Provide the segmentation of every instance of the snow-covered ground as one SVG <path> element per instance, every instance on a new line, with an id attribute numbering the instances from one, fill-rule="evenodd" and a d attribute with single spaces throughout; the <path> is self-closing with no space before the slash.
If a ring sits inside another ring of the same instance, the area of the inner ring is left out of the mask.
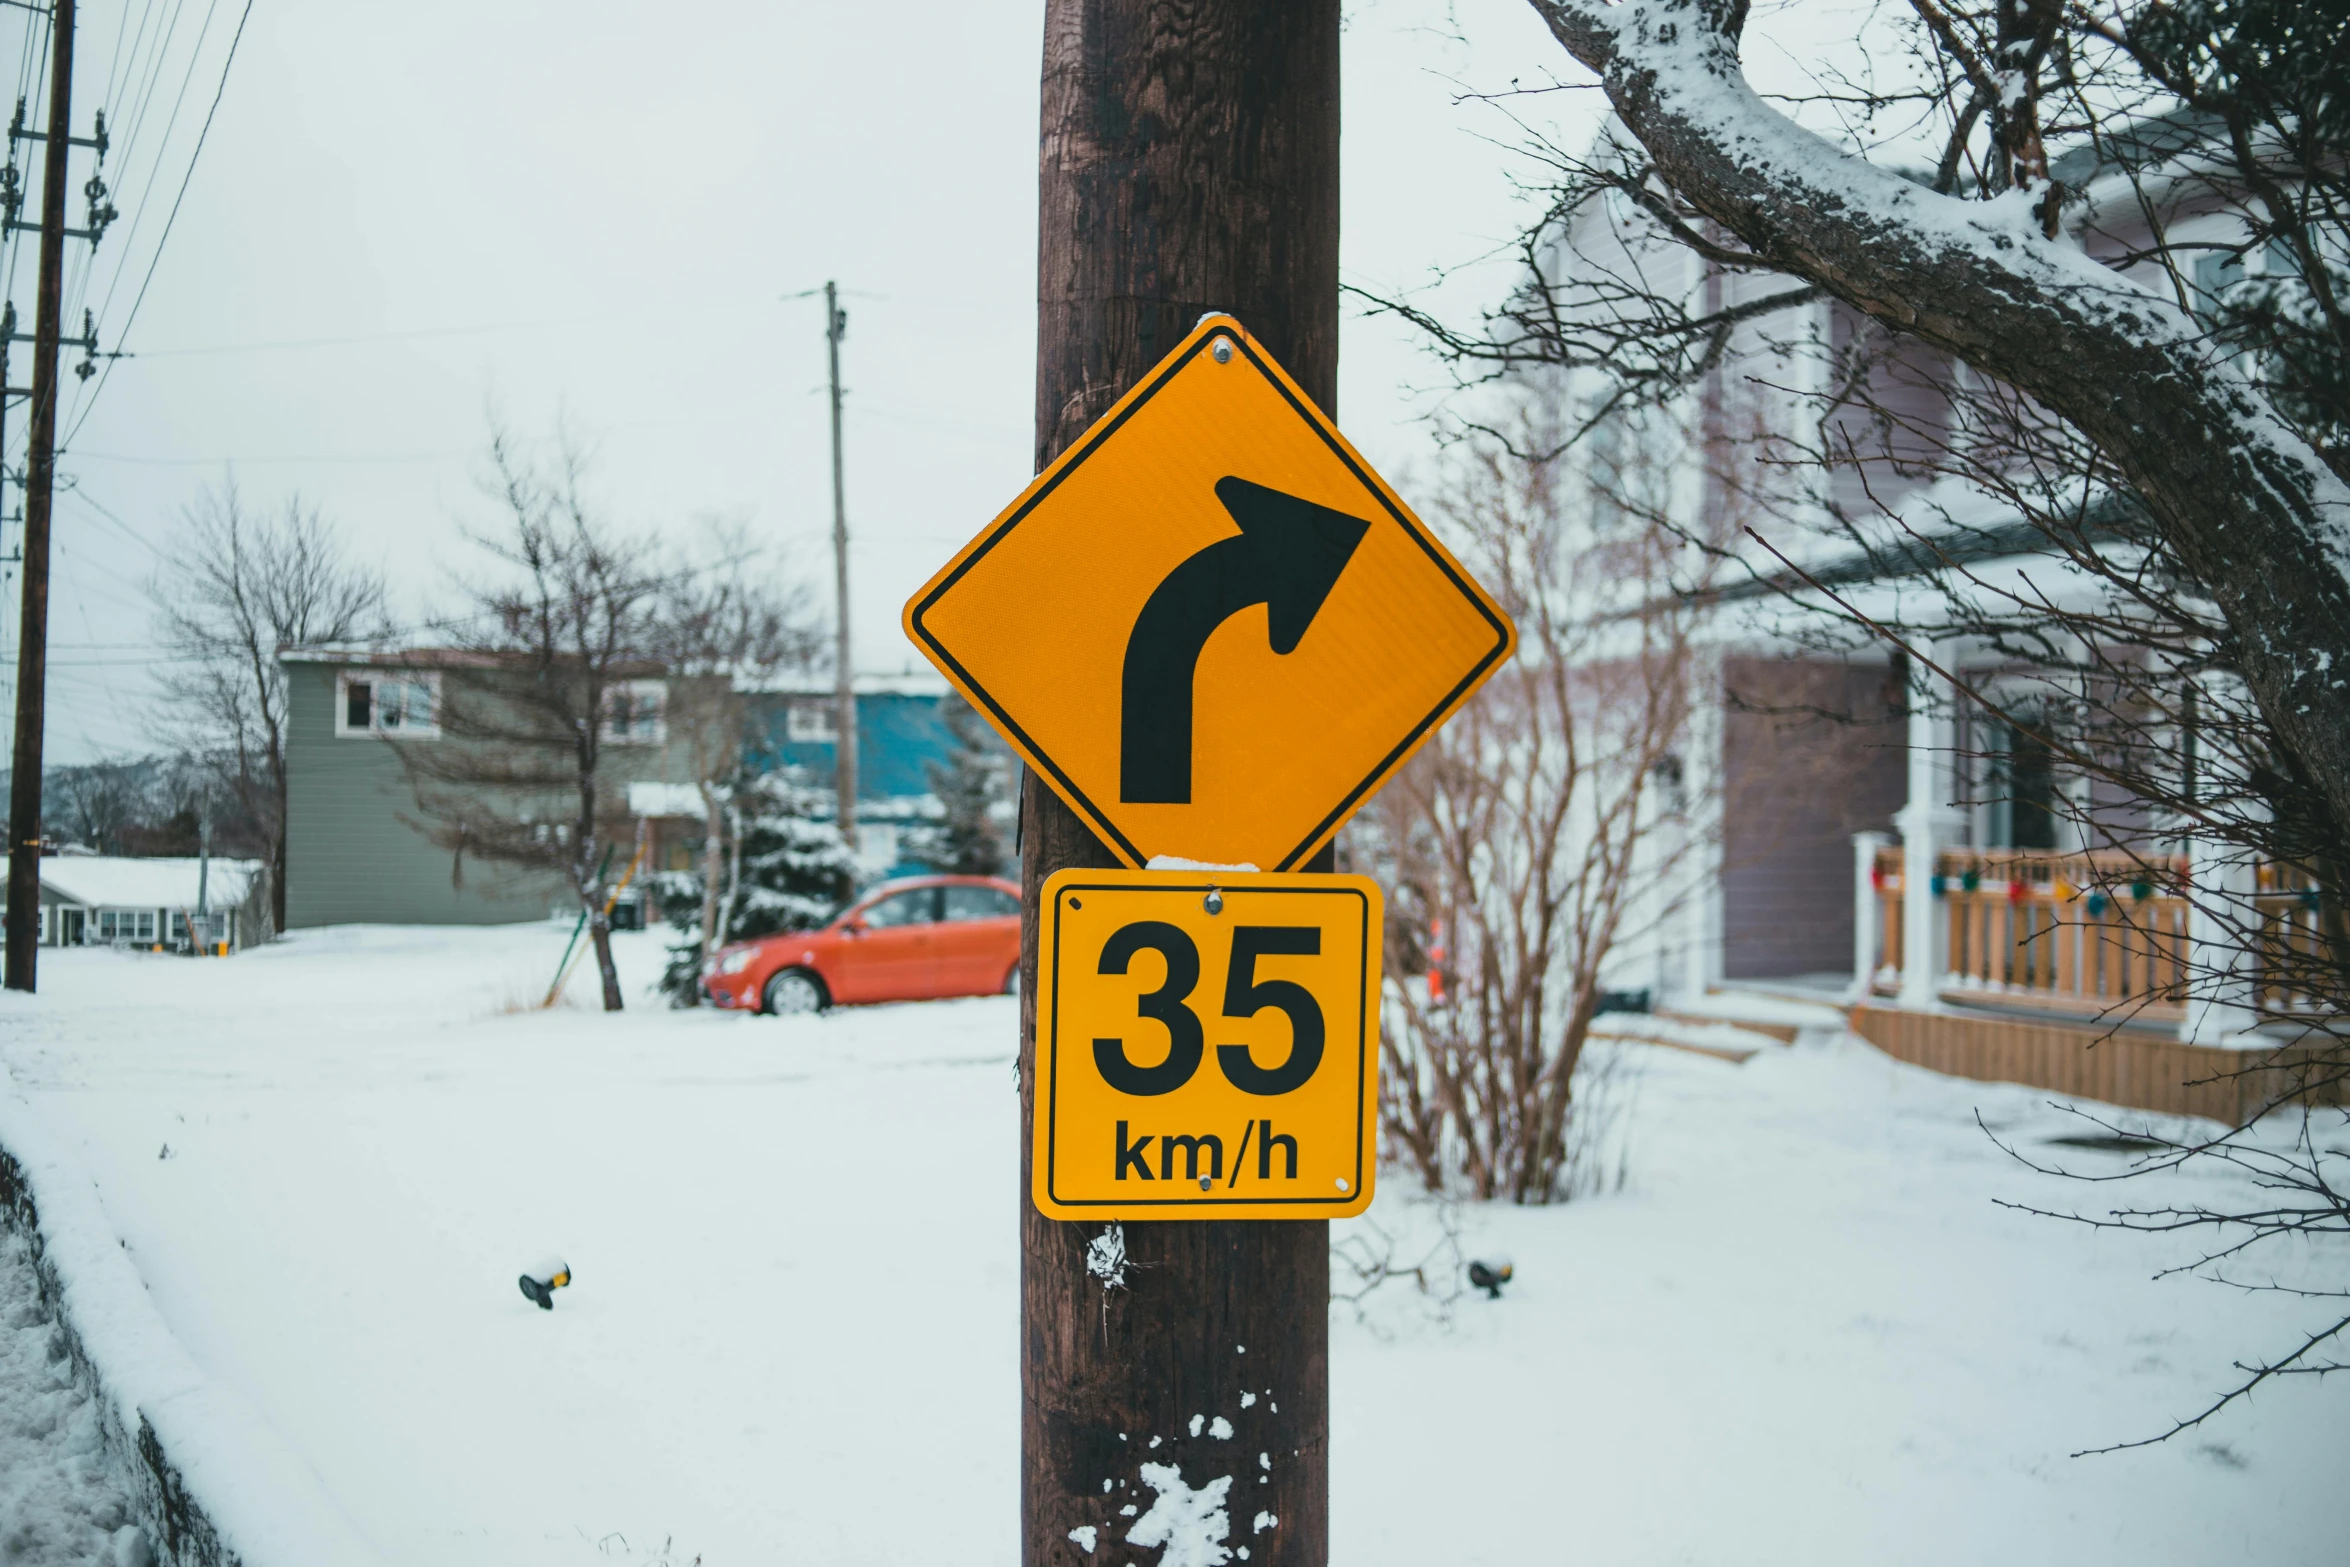
<path id="1" fill-rule="evenodd" d="M 773 1020 L 685 1012 L 520 1011 L 553 967 L 563 933 L 539 926 L 485 931 L 342 928 L 221 961 L 45 952 L 40 996 L 0 1000 L 0 1061 L 85 1166 L 163 1315 L 203 1369 L 256 1405 L 388 1560 L 463 1563 L 1011 1562 L 1016 1558 L 1017 1292 L 1013 1002 L 991 999 Z M 1974 1113 L 2035 1148 L 2073 1129 L 2029 1091 L 1934 1078 L 1846 1040 L 1764 1052 L 1745 1065 L 1641 1049 L 1625 1190 L 1550 1210 L 1468 1210 L 1467 1249 L 1512 1253 L 1518 1276 L 1504 1297 L 1436 1306 L 1392 1286 L 1333 1321 L 1333 1560 L 1344 1564 L 1607 1563 L 2341 1563 L 2345 1389 L 2287 1385 L 2161 1448 L 2074 1460 L 2069 1451 L 2150 1434 L 2225 1383 L 2231 1358 L 2284 1344 L 2313 1313 L 2286 1299 L 2149 1276 L 2175 1253 L 2144 1238 L 2100 1236 L 1994 1206 L 1995 1197 L 2060 1205 L 2112 1196 L 2030 1175 L 1989 1144 Z M 1438 1221 L 1391 1171 L 1371 1220 L 1415 1247 Z M 577 1271 L 551 1313 L 525 1302 L 515 1277 L 551 1250 Z M 658 937 L 619 938 L 633 996 L 658 969 Z M 2341 1277 L 2350 1254 L 2302 1259 Z"/>
<path id="2" fill-rule="evenodd" d="M 132 1518 L 130 1491 L 102 1442 L 100 1409 L 95 1390 L 77 1371 L 54 1317 L 41 1300 L 30 1249 L 24 1237 L 0 1233 L 0 1562 L 13 1567 L 75 1567 L 86 1562 L 125 1567 L 148 1560 L 146 1541 Z"/>

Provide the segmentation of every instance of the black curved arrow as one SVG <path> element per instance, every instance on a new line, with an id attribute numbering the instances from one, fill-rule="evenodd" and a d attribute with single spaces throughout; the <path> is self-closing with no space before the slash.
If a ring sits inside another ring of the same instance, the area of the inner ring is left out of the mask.
<path id="1" fill-rule="evenodd" d="M 1274 654 L 1286 655 L 1297 646 L 1370 526 L 1359 518 L 1229 475 L 1217 481 L 1214 492 L 1242 531 L 1239 537 L 1218 541 L 1185 560 L 1156 587 L 1137 618 L 1125 653 L 1122 683 L 1120 798 L 1127 803 L 1189 803 L 1191 797 L 1194 684 L 1197 660 L 1212 633 L 1230 616 L 1259 602 L 1268 606 L 1269 643 Z"/>

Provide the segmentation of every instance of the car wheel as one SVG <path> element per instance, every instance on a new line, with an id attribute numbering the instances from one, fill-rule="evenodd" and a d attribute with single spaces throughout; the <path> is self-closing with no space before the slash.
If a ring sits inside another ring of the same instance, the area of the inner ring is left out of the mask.
<path id="1" fill-rule="evenodd" d="M 769 980 L 764 990 L 764 1010 L 771 1015 L 803 1015 L 822 1011 L 829 999 L 819 978 L 803 969 L 792 968 L 780 971 Z"/>
<path id="2" fill-rule="evenodd" d="M 1017 997 L 1020 992 L 1020 967 L 1015 963 L 1008 973 L 1001 988 L 1000 993 L 1006 996 Z"/>

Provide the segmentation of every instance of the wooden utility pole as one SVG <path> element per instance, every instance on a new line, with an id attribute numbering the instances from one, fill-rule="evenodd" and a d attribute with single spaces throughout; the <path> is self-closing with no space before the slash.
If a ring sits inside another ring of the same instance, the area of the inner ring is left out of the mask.
<path id="1" fill-rule="evenodd" d="M 1338 319 L 1339 0 L 1205 0 L 1177 9 L 1142 0 L 1048 0 L 1043 61 L 1036 462 L 1040 470 L 1211 310 L 1230 311 L 1328 413 L 1335 405 Z M 1022 791 L 1021 1225 L 1022 1229 L 1022 1562 L 1028 1567 L 1127 1560 L 1123 1532 L 1155 1502 L 1143 1465 L 1173 1465 L 1193 1491 L 1229 1475 L 1227 1548 L 1248 1547 L 1250 1567 L 1323 1567 L 1327 1557 L 1328 1225 L 1319 1221 L 1127 1222 L 1122 1229 L 1132 1265 L 1116 1290 L 1087 1271 L 1087 1248 L 1106 1227 L 1044 1219 L 1030 1201 L 1038 901 L 1044 880 L 1057 869 L 1117 862 L 1050 788 L 1032 776 Z M 1103 1538 L 1104 1482 L 1138 1509 Z M 1228 1437 L 1192 1422 L 1221 1412 L 1232 1421 Z"/>
<path id="2" fill-rule="evenodd" d="M 845 313 L 838 307 L 836 282 L 828 280 L 824 287 L 829 368 L 833 530 L 836 576 L 836 820 L 849 849 L 857 848 L 856 803 L 857 799 L 858 745 L 849 594 L 849 560 L 845 502 L 843 438 L 843 403 L 840 372 L 840 343 L 845 331 Z"/>
<path id="3" fill-rule="evenodd" d="M 29 440 L 25 490 L 22 600 L 9 818 L 9 860 L 5 944 L 5 987 L 30 992 L 36 987 L 46 667 L 46 633 L 66 195 L 70 149 L 70 97 L 76 0 L 55 0 L 48 131 L 45 142 Z"/>

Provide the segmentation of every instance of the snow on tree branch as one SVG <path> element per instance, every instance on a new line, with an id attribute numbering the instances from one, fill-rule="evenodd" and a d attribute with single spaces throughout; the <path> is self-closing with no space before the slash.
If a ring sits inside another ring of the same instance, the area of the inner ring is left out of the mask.
<path id="1" fill-rule="evenodd" d="M 2242 643 L 2246 681 L 2339 828 L 2350 821 L 2350 488 L 2246 376 L 2211 350 L 2208 331 L 2175 302 L 2148 292 L 2066 240 L 2043 233 L 2048 204 L 2063 197 L 2045 181 L 2045 155 L 2007 135 L 2013 181 L 1987 200 L 1942 194 L 1818 137 L 1766 102 L 1745 79 L 1738 54 L 1747 11 L 1741 0 L 1530 0 L 1557 40 L 1596 76 L 1617 114 L 1674 194 L 1771 268 L 1816 284 L 1882 324 L 1921 339 L 2026 394 L 2082 431 L 2140 494 L 2186 567 L 2208 586 Z"/>

